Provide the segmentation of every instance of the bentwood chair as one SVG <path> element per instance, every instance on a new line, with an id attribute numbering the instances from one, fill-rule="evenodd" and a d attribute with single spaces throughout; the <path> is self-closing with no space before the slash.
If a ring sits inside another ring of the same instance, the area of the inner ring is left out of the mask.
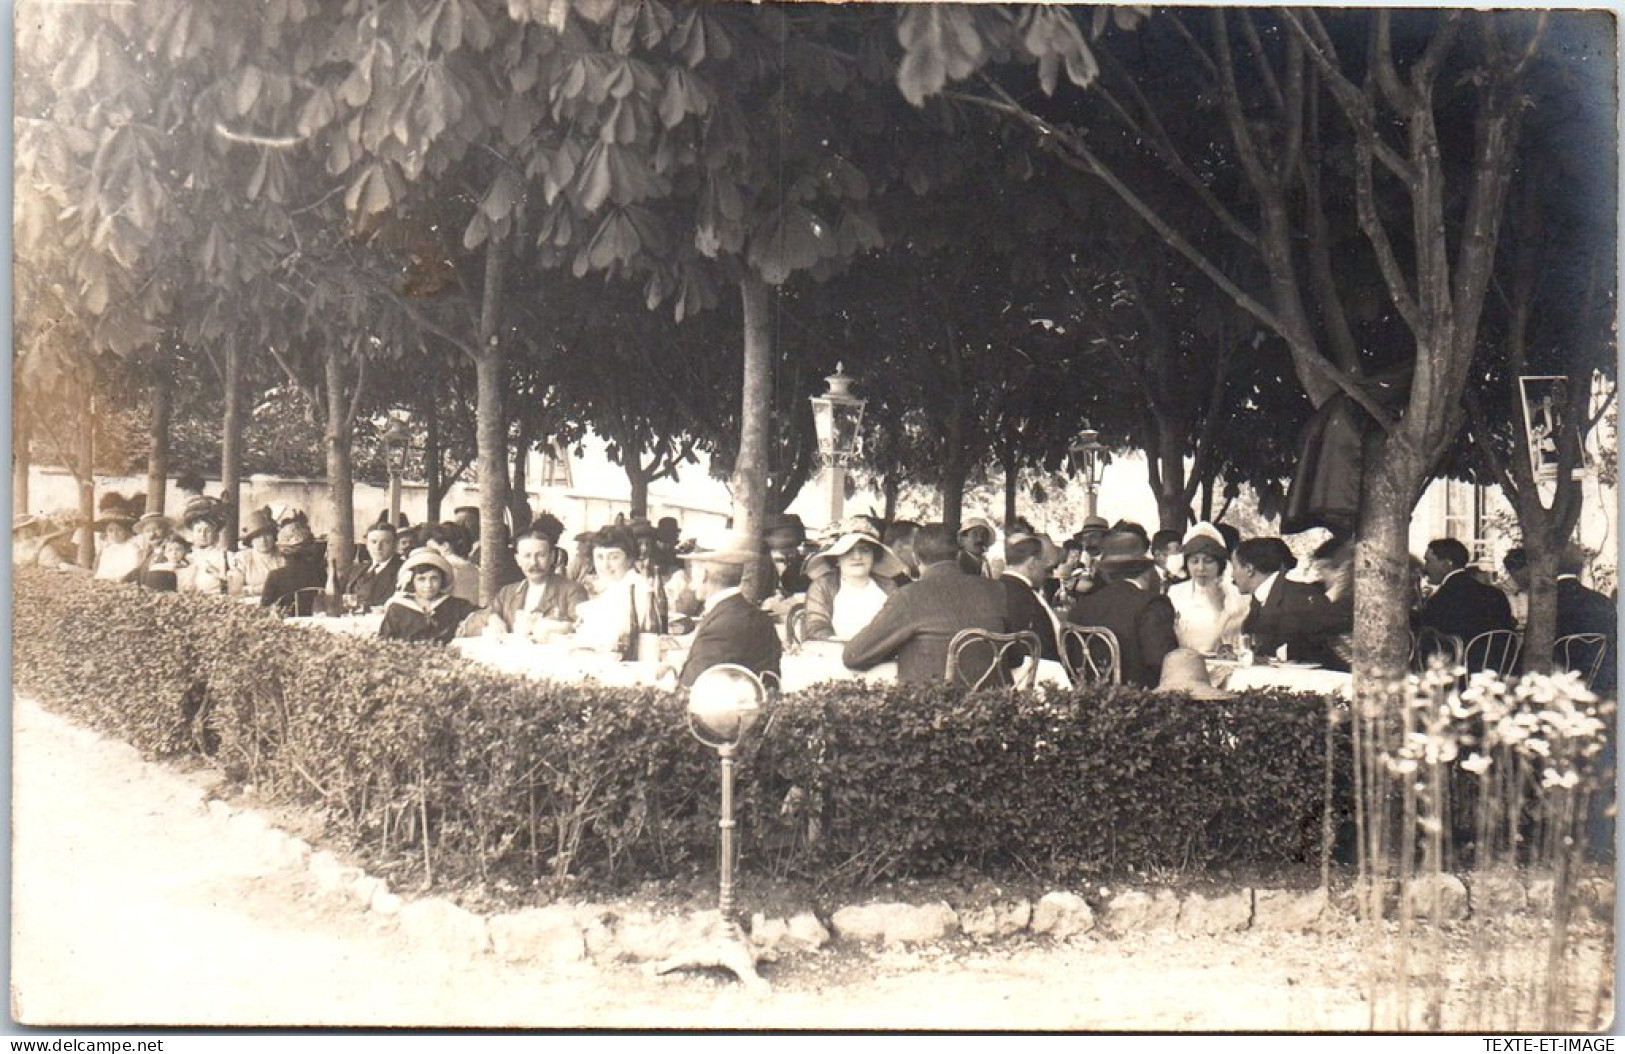
<path id="1" fill-rule="evenodd" d="M 1595 690 L 1609 653 L 1607 635 L 1600 633 L 1577 633 L 1558 638 L 1554 643 L 1553 656 L 1554 666 L 1559 669 L 1580 672 L 1588 689 Z"/>
<path id="2" fill-rule="evenodd" d="M 1063 622 L 1060 632 L 1059 641 L 1061 658 L 1074 687 L 1100 683 L 1121 684 L 1121 655 L 1119 643 L 1113 631 L 1104 627 L 1082 626 Z"/>
<path id="3" fill-rule="evenodd" d="M 282 617 L 312 617 L 321 606 L 326 593 L 325 587 L 316 586 L 301 588 L 276 603 L 276 612 Z"/>
<path id="4" fill-rule="evenodd" d="M 1011 686 L 1026 689 L 1034 687 L 1042 652 L 1040 639 L 1034 631 L 1026 630 L 1010 633 L 999 633 L 972 628 L 959 631 L 950 641 L 946 661 L 945 678 L 951 684 L 964 686 L 974 690 L 990 686 Z"/>
<path id="5" fill-rule="evenodd" d="M 1425 627 L 1414 635 L 1410 666 L 1418 673 L 1426 669 L 1431 658 L 1436 655 L 1440 656 L 1448 668 L 1461 665 L 1464 655 L 1464 644 L 1459 637 L 1441 632 L 1431 627 Z"/>
<path id="6" fill-rule="evenodd" d="M 785 645 L 787 650 L 793 653 L 799 650 L 804 638 L 806 615 L 806 606 L 805 601 L 798 601 L 790 607 L 785 616 Z"/>
<path id="7" fill-rule="evenodd" d="M 1522 636 L 1514 630 L 1491 630 L 1473 637 L 1466 645 L 1463 655 L 1464 664 L 1469 671 L 1491 670 L 1503 677 L 1511 676 L 1517 671 L 1522 644 Z"/>

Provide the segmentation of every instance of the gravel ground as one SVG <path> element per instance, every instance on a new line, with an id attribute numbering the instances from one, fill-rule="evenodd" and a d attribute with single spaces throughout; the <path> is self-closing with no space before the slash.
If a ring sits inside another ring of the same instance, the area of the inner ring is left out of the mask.
<path id="1" fill-rule="evenodd" d="M 198 786 L 189 778 L 21 699 L 13 707 L 13 882 L 11 1007 L 13 1020 L 34 1025 L 362 1026 L 593 1029 L 723 1029 L 1021 1031 L 1359 1031 L 1368 1025 L 1358 946 L 1350 936 L 1248 933 L 1202 940 L 1162 933 L 1050 943 L 1033 940 L 888 949 L 833 949 L 762 967 L 771 990 L 753 994 L 722 974 L 682 973 L 653 978 L 636 966 L 591 966 L 546 974 L 483 957 L 459 959 L 406 941 L 392 920 L 318 888 L 306 869 L 272 859 L 266 839 L 201 807 Z"/>

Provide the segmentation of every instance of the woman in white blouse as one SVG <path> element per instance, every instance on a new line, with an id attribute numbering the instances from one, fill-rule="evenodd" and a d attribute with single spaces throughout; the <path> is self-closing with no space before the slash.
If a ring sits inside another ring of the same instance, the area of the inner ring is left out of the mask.
<path id="1" fill-rule="evenodd" d="M 1247 600 L 1224 575 L 1229 556 L 1221 534 L 1210 524 L 1203 522 L 1192 527 L 1182 541 L 1181 550 L 1188 579 L 1170 586 L 1167 594 L 1176 611 L 1175 631 L 1180 647 L 1211 655 L 1226 647 L 1235 648 L 1247 613 Z"/>
<path id="2" fill-rule="evenodd" d="M 628 633 L 635 634 L 633 624 L 639 622 L 651 588 L 649 581 L 632 567 L 639 548 L 632 534 L 626 529 L 612 527 L 602 530 L 595 540 L 593 552 L 595 586 L 594 596 L 576 605 L 577 626 L 574 640 L 577 645 L 604 652 L 616 652 L 626 647 Z"/>
<path id="3" fill-rule="evenodd" d="M 907 573 L 902 561 L 874 536 L 863 533 L 846 533 L 808 560 L 805 570 L 810 579 L 806 597 L 806 617 L 803 635 L 804 640 L 848 640 L 871 621 L 897 587 L 893 579 Z"/>

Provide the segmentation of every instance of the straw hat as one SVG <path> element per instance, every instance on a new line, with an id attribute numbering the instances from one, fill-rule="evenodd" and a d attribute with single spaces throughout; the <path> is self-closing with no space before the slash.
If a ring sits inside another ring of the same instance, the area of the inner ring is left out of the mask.
<path id="1" fill-rule="evenodd" d="M 277 547 L 280 552 L 287 554 L 302 552 L 315 545 L 314 537 L 307 523 L 301 520 L 292 520 L 277 528 Z"/>
<path id="2" fill-rule="evenodd" d="M 241 532 L 241 542 L 245 544 L 252 542 L 258 536 L 265 535 L 278 536 L 278 525 L 272 520 L 268 510 L 260 509 L 251 513 Z"/>
<path id="3" fill-rule="evenodd" d="M 403 563 L 400 573 L 402 580 L 408 581 L 415 572 L 426 567 L 433 568 L 441 573 L 444 587 L 449 589 L 454 579 L 454 573 L 450 564 L 443 556 L 427 548 L 420 548 L 412 552 Z"/>
<path id="4" fill-rule="evenodd" d="M 1104 534 L 1109 531 L 1110 526 L 1107 520 L 1099 516 L 1090 516 L 1085 518 L 1082 525 L 1075 536 L 1080 538 L 1087 535 Z"/>
<path id="5" fill-rule="evenodd" d="M 217 499 L 199 495 L 189 500 L 184 507 L 181 519 L 183 526 L 189 527 L 198 522 L 208 522 L 218 527 L 223 518 L 224 508 Z"/>
<path id="6" fill-rule="evenodd" d="M 1211 683 L 1204 657 L 1197 651 L 1186 648 L 1175 648 L 1164 657 L 1159 684 L 1155 690 L 1161 692 L 1179 692 L 1201 700 L 1222 700 L 1235 698 L 1234 693 L 1215 688 Z"/>
<path id="7" fill-rule="evenodd" d="M 964 521 L 957 535 L 962 536 L 970 532 L 977 530 L 985 531 L 990 539 L 996 537 L 997 531 L 994 525 L 987 518 L 977 517 L 972 517 Z"/>
<path id="8" fill-rule="evenodd" d="M 681 559 L 695 563 L 705 563 L 743 565 L 748 565 L 762 559 L 761 553 L 744 538 L 735 534 L 730 534 L 714 540 L 711 544 L 698 544 L 693 550 L 679 554 Z"/>
<path id="9" fill-rule="evenodd" d="M 136 521 L 136 517 L 123 509 L 106 509 L 102 517 L 94 521 L 93 526 L 96 530 L 104 530 L 112 524 L 121 524 L 127 529 L 132 529 Z"/>
<path id="10" fill-rule="evenodd" d="M 907 570 L 902 561 L 874 535 L 863 532 L 844 533 L 835 541 L 807 560 L 805 571 L 809 579 L 835 570 L 838 561 L 860 543 L 867 543 L 877 554 L 871 573 L 874 577 L 893 578 L 906 574 Z"/>
<path id="11" fill-rule="evenodd" d="M 1221 561 L 1228 560 L 1229 554 L 1222 535 L 1211 523 L 1204 521 L 1192 526 L 1185 535 L 1181 544 L 1181 549 L 1184 555 L 1205 554 Z"/>
<path id="12" fill-rule="evenodd" d="M 160 513 L 153 512 L 142 515 L 135 523 L 136 530 L 140 531 L 149 525 L 156 525 L 161 527 L 166 534 L 173 532 L 174 524 L 170 518 Z"/>

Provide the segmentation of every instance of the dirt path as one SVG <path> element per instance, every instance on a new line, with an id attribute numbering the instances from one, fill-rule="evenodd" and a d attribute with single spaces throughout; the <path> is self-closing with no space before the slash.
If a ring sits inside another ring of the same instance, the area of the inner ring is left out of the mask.
<path id="1" fill-rule="evenodd" d="M 563 975 L 507 966 L 489 956 L 460 962 L 416 948 L 395 931 L 394 922 L 320 890 L 305 869 L 269 859 L 265 839 L 204 809 L 197 785 L 170 769 L 142 762 L 133 750 L 69 723 L 25 699 L 13 709 L 12 1017 L 28 1024 L 551 1027 L 1168 1031 L 1359 1030 L 1367 1021 L 1352 948 L 1316 937 L 1254 934 L 1198 941 L 1169 934 L 1047 945 L 1031 940 L 987 947 L 872 950 L 860 955 L 831 951 L 763 969 L 774 988 L 762 996 L 705 973 L 651 978 L 635 967 L 591 967 Z"/>

